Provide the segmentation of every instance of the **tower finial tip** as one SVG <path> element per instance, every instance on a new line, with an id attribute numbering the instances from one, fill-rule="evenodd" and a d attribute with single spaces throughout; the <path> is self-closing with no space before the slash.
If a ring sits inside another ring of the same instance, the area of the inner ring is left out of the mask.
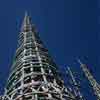
<path id="1" fill-rule="evenodd" d="M 80 59 L 77 59 L 78 63 L 81 64 L 82 64 L 82 63 Z"/>
<path id="2" fill-rule="evenodd" d="M 25 12 L 25 16 L 28 16 L 28 12 L 26 10 Z"/>
<path id="3" fill-rule="evenodd" d="M 26 10 L 25 12 L 24 19 L 22 24 L 21 31 L 26 31 L 29 30 L 27 31 L 32 30 L 32 24 L 31 19 Z"/>

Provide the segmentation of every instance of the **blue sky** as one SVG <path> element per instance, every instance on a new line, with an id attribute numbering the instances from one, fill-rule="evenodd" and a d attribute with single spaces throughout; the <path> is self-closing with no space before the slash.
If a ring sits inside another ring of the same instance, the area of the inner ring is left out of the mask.
<path id="1" fill-rule="evenodd" d="M 100 48 L 99 41 L 100 43 L 99 26 L 99 7 L 100 4 L 99 1 L 97 6 L 97 0 L 9 0 L 11 1 L 4 0 L 0 0 L 0 46 L 1 44 L 0 51 L 0 94 L 4 93 L 3 92 L 3 88 L 5 85 L 6 80 L 8 76 L 9 72 L 15 52 L 17 43 L 18 34 L 20 31 L 20 29 L 24 15 L 25 11 L 27 10 L 32 18 L 33 22 L 36 26 L 40 34 L 41 39 L 45 42 L 44 43 L 49 50 L 50 53 L 53 57 L 55 61 L 63 71 L 64 66 L 68 65 L 72 67 L 76 71 L 77 71 L 79 75 L 83 73 L 82 72 L 79 66 L 79 64 L 77 64 L 76 60 L 78 57 L 82 59 L 83 62 L 87 63 L 92 71 L 95 78 L 96 78 L 98 82 L 100 79 L 99 74 L 100 76 L 100 65 L 99 61 L 100 59 L 99 54 Z M 81 78 L 85 79 L 81 82 L 82 84 L 82 91 L 85 96 L 88 100 L 95 100 L 95 98 L 92 93 L 93 91 L 91 90 L 89 85 L 87 81 L 88 80 L 83 77 Z"/>

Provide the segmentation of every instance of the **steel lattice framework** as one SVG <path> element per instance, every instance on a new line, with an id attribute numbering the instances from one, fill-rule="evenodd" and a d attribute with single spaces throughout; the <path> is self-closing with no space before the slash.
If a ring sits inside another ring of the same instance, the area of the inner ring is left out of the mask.
<path id="1" fill-rule="evenodd" d="M 7 81 L 6 89 L 5 90 L 5 94 L 3 98 L 3 100 L 75 100 L 75 96 L 65 87 L 63 82 L 60 78 L 60 74 L 59 76 L 58 71 L 56 64 L 53 61 L 51 57 L 48 53 L 48 51 L 45 47 L 42 42 L 34 25 L 32 25 L 30 17 L 29 17 L 26 12 L 22 26 L 21 31 L 19 34 L 18 41 L 18 47 L 16 51 L 14 60 L 11 68 L 9 77 Z"/>

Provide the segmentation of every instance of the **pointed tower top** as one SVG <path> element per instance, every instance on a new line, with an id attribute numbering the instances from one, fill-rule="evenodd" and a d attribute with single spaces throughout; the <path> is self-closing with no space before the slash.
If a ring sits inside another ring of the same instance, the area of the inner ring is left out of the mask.
<path id="1" fill-rule="evenodd" d="M 25 12 L 25 16 L 28 16 L 28 12 L 26 10 Z"/>
<path id="2" fill-rule="evenodd" d="M 77 59 L 78 62 L 81 66 L 83 64 L 80 59 Z"/>
<path id="3" fill-rule="evenodd" d="M 32 29 L 32 25 L 31 20 L 26 10 L 24 18 L 21 29 L 22 33 L 24 31 L 31 31 Z"/>
<path id="4" fill-rule="evenodd" d="M 23 24 L 26 26 L 26 25 L 30 25 L 31 24 L 31 20 L 30 17 L 29 17 L 27 12 L 25 12 L 25 15 Z"/>

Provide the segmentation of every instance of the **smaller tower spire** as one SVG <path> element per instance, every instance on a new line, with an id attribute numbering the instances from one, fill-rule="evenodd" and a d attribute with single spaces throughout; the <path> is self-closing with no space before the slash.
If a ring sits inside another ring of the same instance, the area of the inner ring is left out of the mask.
<path id="1" fill-rule="evenodd" d="M 100 100 L 100 84 L 98 84 L 98 83 L 90 72 L 87 65 L 83 63 L 79 60 L 78 59 L 78 64 L 79 62 L 80 66 L 82 69 L 84 73 L 91 85 L 94 91 L 94 93 L 97 97 L 97 100 Z"/>
<path id="2" fill-rule="evenodd" d="M 71 70 L 69 66 L 67 66 L 67 70 L 70 76 L 73 83 L 71 84 L 73 85 L 74 93 L 76 97 L 76 99 L 81 100 L 85 100 L 85 99 L 81 93 L 80 90 L 79 86 L 80 86 L 77 82 L 72 70 Z"/>

